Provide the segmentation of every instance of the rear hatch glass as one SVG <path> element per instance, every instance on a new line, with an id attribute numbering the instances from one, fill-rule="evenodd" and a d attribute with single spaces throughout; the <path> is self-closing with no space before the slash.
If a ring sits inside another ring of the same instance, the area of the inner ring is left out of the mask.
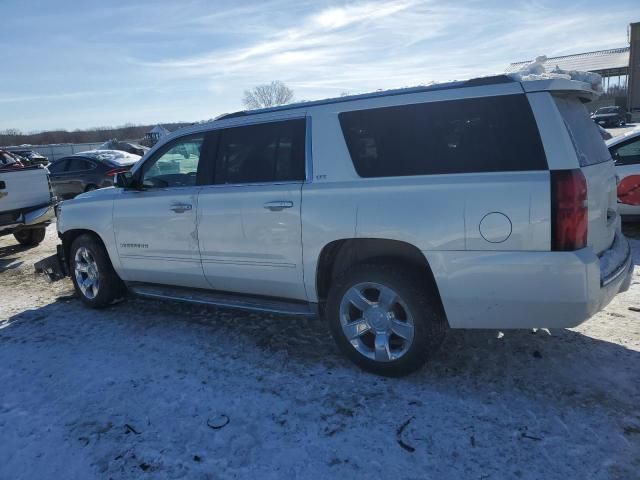
<path id="1" fill-rule="evenodd" d="M 612 246 L 619 221 L 617 211 L 616 181 L 614 163 L 608 150 L 594 122 L 590 119 L 588 111 L 577 96 L 554 96 L 555 103 L 563 119 L 577 155 L 583 173 L 587 181 L 588 215 L 589 220 L 587 242 L 598 254 Z"/>

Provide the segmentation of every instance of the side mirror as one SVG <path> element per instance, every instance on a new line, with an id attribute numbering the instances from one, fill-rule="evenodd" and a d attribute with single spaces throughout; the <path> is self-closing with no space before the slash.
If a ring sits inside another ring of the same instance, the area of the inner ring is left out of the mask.
<path id="1" fill-rule="evenodd" d="M 133 183 L 133 176 L 131 172 L 127 171 L 125 172 L 117 173 L 115 179 L 115 185 L 120 188 L 131 188 Z"/>

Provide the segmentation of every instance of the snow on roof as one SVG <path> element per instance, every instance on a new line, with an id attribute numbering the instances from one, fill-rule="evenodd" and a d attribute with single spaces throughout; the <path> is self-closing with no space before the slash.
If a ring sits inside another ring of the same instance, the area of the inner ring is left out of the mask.
<path id="1" fill-rule="evenodd" d="M 551 70 L 557 66 L 564 70 L 593 71 L 600 71 L 612 69 L 625 68 L 629 67 L 629 61 L 630 47 L 623 47 L 621 48 L 596 51 L 570 55 L 545 58 L 544 66 L 547 71 Z M 516 62 L 512 63 L 506 68 L 505 73 L 511 73 L 516 72 L 526 65 L 532 62 L 530 59 L 526 61 Z"/>
<path id="2" fill-rule="evenodd" d="M 579 81 L 588 84 L 593 91 L 597 94 L 602 93 L 602 77 L 598 73 L 576 70 L 565 70 L 556 65 L 551 71 L 545 67 L 549 63 L 547 56 L 539 56 L 533 61 L 527 64 L 523 64 L 518 70 L 507 75 L 514 80 L 524 82 L 543 80 L 554 80 L 558 79 Z"/>
<path id="3" fill-rule="evenodd" d="M 92 150 L 88 151 L 75 153 L 74 156 L 82 156 L 94 158 L 95 160 L 108 161 L 119 164 L 128 164 L 136 162 L 141 158 L 140 156 L 123 151 L 117 150 Z"/>

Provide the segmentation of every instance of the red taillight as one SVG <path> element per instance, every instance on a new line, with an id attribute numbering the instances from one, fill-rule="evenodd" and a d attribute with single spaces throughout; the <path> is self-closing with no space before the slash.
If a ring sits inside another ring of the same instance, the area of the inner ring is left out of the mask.
<path id="1" fill-rule="evenodd" d="M 129 170 L 129 168 L 118 168 L 107 171 L 105 174 L 106 176 L 111 177 L 115 176 L 115 174 L 121 173 L 125 172 Z"/>
<path id="2" fill-rule="evenodd" d="M 559 251 L 568 251 L 577 250 L 585 247 L 587 243 L 588 217 L 587 196 L 587 183 L 581 169 L 563 170 L 551 171 L 552 215 L 552 250 Z"/>

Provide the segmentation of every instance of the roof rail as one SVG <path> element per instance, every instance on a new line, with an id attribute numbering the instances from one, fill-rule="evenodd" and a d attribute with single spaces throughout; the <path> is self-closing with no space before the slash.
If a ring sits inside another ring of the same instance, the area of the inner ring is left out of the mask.
<path id="1" fill-rule="evenodd" d="M 350 95 L 339 97 L 320 100 L 303 102 L 251 110 L 239 111 L 223 115 L 213 121 L 225 120 L 238 117 L 281 111 L 285 111 L 315 106 L 332 104 L 365 99 L 408 94 L 460 88 L 473 87 L 497 84 L 512 83 L 516 81 L 504 74 L 499 75 L 473 78 L 465 81 L 457 81 L 397 89 L 384 90 L 362 94 Z"/>

